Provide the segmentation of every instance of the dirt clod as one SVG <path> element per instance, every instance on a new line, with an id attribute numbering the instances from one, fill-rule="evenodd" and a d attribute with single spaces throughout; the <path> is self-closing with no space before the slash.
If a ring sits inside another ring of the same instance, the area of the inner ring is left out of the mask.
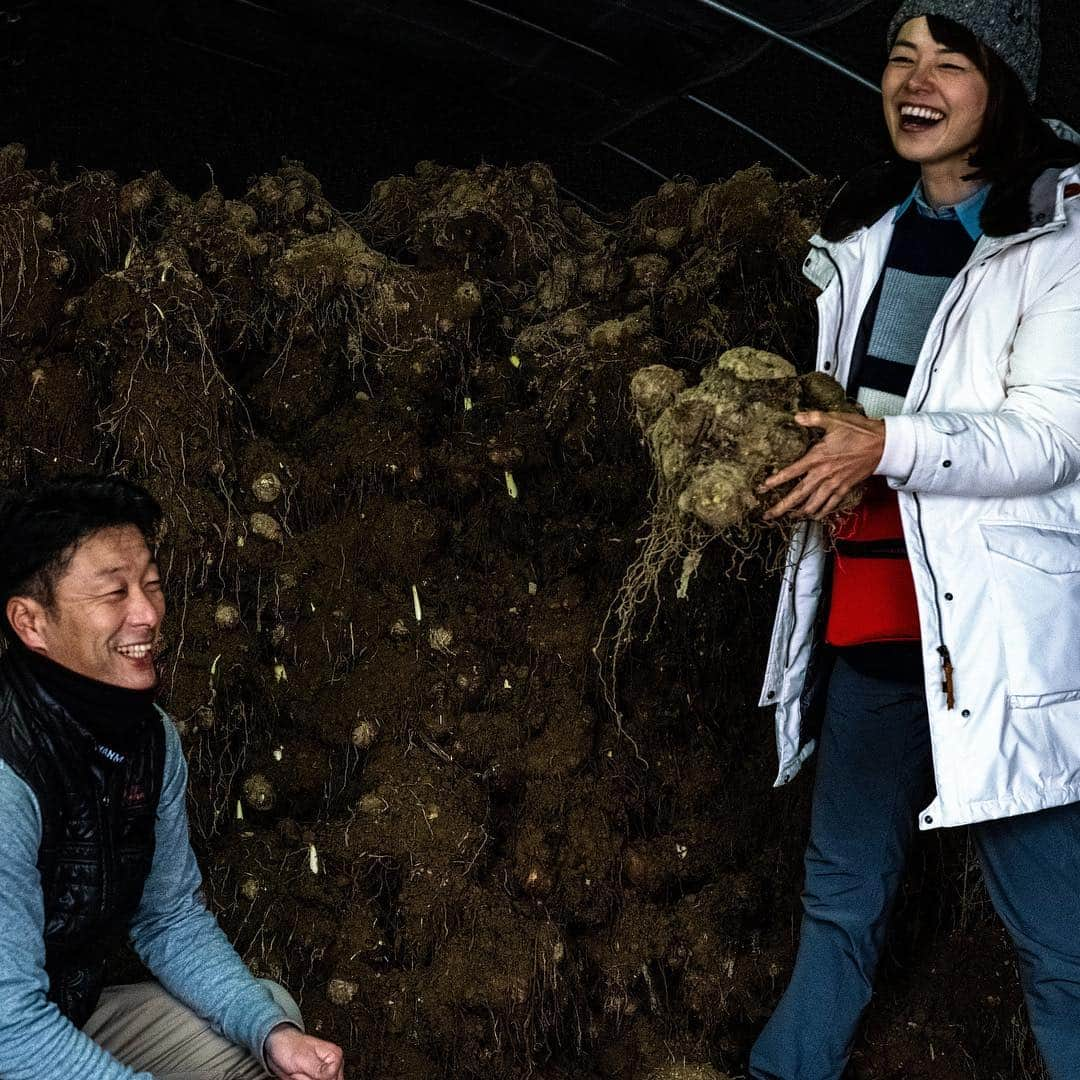
<path id="1" fill-rule="evenodd" d="M 243 785 L 243 792 L 244 798 L 248 805 L 258 810 L 268 810 L 272 808 L 276 800 L 276 796 L 273 786 L 266 776 L 260 773 L 256 773 L 247 778 Z"/>
<path id="2" fill-rule="evenodd" d="M 260 502 L 272 503 L 280 496 L 282 489 L 281 481 L 275 473 L 269 472 L 263 472 L 258 475 L 252 483 L 252 493 Z"/>
<path id="3" fill-rule="evenodd" d="M 276 519 L 264 512 L 253 512 L 248 519 L 252 532 L 257 536 L 270 541 L 280 541 L 283 536 L 281 527 Z"/>

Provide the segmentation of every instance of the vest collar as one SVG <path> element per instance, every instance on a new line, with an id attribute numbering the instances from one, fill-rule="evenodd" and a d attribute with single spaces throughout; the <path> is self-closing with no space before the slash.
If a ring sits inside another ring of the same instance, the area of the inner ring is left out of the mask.
<path id="1" fill-rule="evenodd" d="M 102 757 L 115 763 L 141 744 L 150 723 L 157 715 L 154 699 L 157 690 L 133 690 L 104 683 L 81 675 L 16 642 L 9 647 L 9 665 L 17 668 L 28 691 L 40 705 L 59 712 L 68 722 L 69 729 L 88 739 Z"/>

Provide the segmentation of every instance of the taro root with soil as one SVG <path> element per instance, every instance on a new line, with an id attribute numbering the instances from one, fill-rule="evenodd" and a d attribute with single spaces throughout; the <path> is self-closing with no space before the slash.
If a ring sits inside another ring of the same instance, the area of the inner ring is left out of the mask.
<path id="1" fill-rule="evenodd" d="M 646 535 L 609 612 L 614 624 L 607 670 L 614 681 L 621 656 L 628 645 L 636 612 L 650 597 L 659 602 L 660 579 L 676 562 L 682 565 L 676 595 L 684 599 L 705 547 L 717 537 L 744 559 L 759 552 L 771 533 L 788 531 L 786 523 L 767 523 L 761 515 L 783 497 L 784 488 L 761 493 L 760 486 L 767 477 L 803 456 L 821 434 L 796 423 L 793 416 L 803 410 L 862 412 L 857 405 L 848 401 L 842 386 L 824 373 L 799 374 L 791 363 L 778 355 L 747 346 L 728 350 L 702 368 L 697 385 L 688 387 L 683 373 L 659 363 L 635 371 L 629 385 L 637 423 L 642 430 L 656 474 Z M 857 504 L 862 489 L 857 489 L 841 504 L 839 514 Z M 609 687 L 609 699 L 615 704 L 615 690 Z"/>
<path id="2" fill-rule="evenodd" d="M 559 196 L 546 165 L 455 169 L 429 163 L 376 185 L 366 209 L 346 216 L 326 202 L 317 178 L 294 161 L 252 181 L 245 192 L 180 193 L 158 172 L 135 178 L 29 167 L 23 148 L 0 149 L 0 481 L 17 483 L 58 470 L 115 468 L 152 489 L 166 510 L 159 555 L 168 601 L 161 698 L 180 728 L 190 771 L 190 821 L 212 908 L 250 966 L 289 984 L 313 1030 L 346 1046 L 350 1078 L 389 1080 L 632 1080 L 736 1074 L 791 965 L 808 786 L 770 790 L 775 751 L 768 720 L 753 708 L 776 587 L 762 572 L 737 580 L 713 535 L 744 541 L 755 532 L 760 476 L 805 449 L 809 435 L 789 422 L 795 407 L 841 405 L 836 388 L 778 358 L 804 354 L 813 332 L 811 290 L 800 280 L 801 255 L 828 193 L 823 181 L 782 184 L 758 167 L 711 185 L 681 179 L 604 223 Z M 982 1043 L 944 1025 L 926 1030 L 935 1050 L 923 1078 L 1009 1074 L 1016 1006 L 993 973 L 1007 961 L 969 889 L 962 846 L 931 862 L 908 901 L 908 963 L 928 990 L 880 1012 L 874 1044 L 927 1060 L 911 1033 L 955 996 L 949 956 L 984 957 L 970 978 L 999 1002 L 965 1021 Z M 629 564 L 642 585 L 664 560 L 694 553 L 698 578 L 686 600 L 658 607 L 654 635 L 629 640 L 615 714 L 604 699 L 592 648 Z"/>

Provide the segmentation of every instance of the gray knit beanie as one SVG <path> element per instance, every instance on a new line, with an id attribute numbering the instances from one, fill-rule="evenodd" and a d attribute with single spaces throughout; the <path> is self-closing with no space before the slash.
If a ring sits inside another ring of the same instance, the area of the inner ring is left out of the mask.
<path id="1" fill-rule="evenodd" d="M 887 44 L 890 49 L 901 26 L 908 20 L 927 15 L 939 15 L 948 18 L 967 29 L 994 52 L 1020 79 L 1030 100 L 1034 99 L 1037 88 L 1041 55 L 1041 43 L 1039 33 L 1039 0 L 905 0 L 890 24 Z"/>

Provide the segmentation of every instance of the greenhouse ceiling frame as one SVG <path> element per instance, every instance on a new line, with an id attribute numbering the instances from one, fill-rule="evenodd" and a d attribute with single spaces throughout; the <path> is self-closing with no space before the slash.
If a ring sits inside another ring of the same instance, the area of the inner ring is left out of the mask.
<path id="1" fill-rule="evenodd" d="M 610 137 L 674 100 L 684 101 L 721 119 L 749 135 L 782 157 L 806 175 L 813 175 L 812 170 L 776 141 L 735 115 L 685 91 L 681 91 L 654 100 L 618 124 L 601 132 L 596 141 L 598 145 L 661 179 L 670 179 L 664 172 L 612 142 Z M 821 64 L 876 94 L 881 92 L 877 85 L 822 51 L 786 35 L 749 15 L 717 0 L 695 0 L 699 4 Z M 466 4 L 530 30 L 622 69 L 627 67 L 621 61 L 591 46 L 481 0 L 462 0 Z M 535 63 L 519 74 L 515 82 L 525 77 L 536 67 Z M 715 81 L 717 75 L 706 81 Z"/>

